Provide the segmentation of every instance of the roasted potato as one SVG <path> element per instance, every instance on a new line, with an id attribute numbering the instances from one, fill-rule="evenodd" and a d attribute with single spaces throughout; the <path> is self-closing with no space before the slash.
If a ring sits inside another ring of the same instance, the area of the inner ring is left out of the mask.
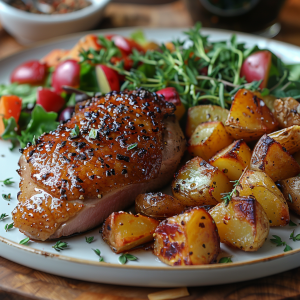
<path id="1" fill-rule="evenodd" d="M 293 125 L 300 125 L 300 105 L 298 101 L 291 97 L 287 97 L 287 98 L 280 99 L 276 99 L 274 103 L 274 115 L 278 122 L 281 128 L 285 128 L 289 127 Z"/>
<path id="2" fill-rule="evenodd" d="M 269 175 L 274 182 L 292 177 L 298 175 L 300 172 L 300 165 L 296 161 L 291 154 L 289 154 L 285 148 L 280 144 L 268 135 L 264 135 L 258 142 L 254 148 L 252 156 L 250 165 L 250 169 L 264 172 Z"/>
<path id="3" fill-rule="evenodd" d="M 257 200 L 251 196 L 246 197 L 233 197 L 226 206 L 225 201 L 212 208 L 209 212 L 213 218 L 217 226 L 221 242 L 244 251 L 257 251 L 264 243 L 268 236 L 270 227 L 268 218 L 263 208 Z"/>
<path id="4" fill-rule="evenodd" d="M 290 209 L 297 214 L 300 215 L 300 177 L 294 177 L 284 180 L 282 180 L 278 182 L 281 190 L 287 202 Z"/>
<path id="5" fill-rule="evenodd" d="M 162 221 L 155 231 L 154 254 L 163 262 L 171 266 L 180 265 L 197 265 L 208 264 L 214 262 L 218 255 L 220 250 L 220 240 L 218 234 L 217 228 L 212 218 L 208 212 L 202 208 L 193 208 L 181 214 Z"/>
<path id="6" fill-rule="evenodd" d="M 251 154 L 251 150 L 246 143 L 242 140 L 238 140 L 219 152 L 208 161 L 212 166 L 216 167 L 224 173 L 230 180 L 234 181 L 239 179 L 245 169 L 250 166 Z"/>
<path id="7" fill-rule="evenodd" d="M 200 106 L 195 106 L 188 109 L 187 119 L 186 130 L 186 134 L 187 138 L 190 138 L 197 126 L 202 123 L 212 121 L 220 121 L 224 124 L 228 116 L 229 112 L 228 110 L 223 108 L 219 106 L 211 105 L 198 105 Z"/>
<path id="8" fill-rule="evenodd" d="M 275 184 L 273 180 L 265 173 L 260 171 L 247 170 L 242 176 L 239 181 L 239 185 L 237 187 L 237 192 L 239 196 L 254 196 L 257 200 L 262 206 L 266 213 L 270 223 L 270 226 L 284 226 L 288 224 L 290 219 L 288 205 L 281 192 Z"/>
<path id="9" fill-rule="evenodd" d="M 205 160 L 209 159 L 213 156 L 220 150 L 226 147 L 234 141 L 226 131 L 224 125 L 219 121 L 215 121 L 213 122 L 208 122 L 198 125 L 191 137 L 188 143 L 188 151 L 191 156 L 199 156 Z"/>
<path id="10" fill-rule="evenodd" d="M 102 228 L 102 237 L 104 241 L 108 244 L 115 253 L 120 253 L 126 251 L 144 243 L 149 242 L 153 240 L 153 234 L 155 230 L 159 223 L 159 221 L 139 214 L 135 215 L 125 212 L 113 212 L 104 222 Z"/>
<path id="11" fill-rule="evenodd" d="M 277 98 L 275 96 L 268 94 L 270 95 L 263 96 L 258 92 L 256 91 L 255 93 L 258 97 L 262 99 L 271 112 L 274 113 L 274 103 Z"/>
<path id="12" fill-rule="evenodd" d="M 295 160 L 296 160 L 299 165 L 300 165 L 300 151 L 296 152 L 293 156 Z"/>
<path id="13" fill-rule="evenodd" d="M 184 165 L 175 176 L 175 177 L 172 183 L 172 192 L 175 198 L 179 199 L 183 205 L 190 206 L 215 205 L 222 201 L 222 194 L 230 192 L 232 189 L 232 184 L 224 173 L 211 165 L 199 157 L 195 157 Z"/>
<path id="14" fill-rule="evenodd" d="M 235 95 L 232 104 L 228 117 L 225 123 L 226 131 L 235 139 L 242 139 L 246 141 L 251 141 L 259 139 L 263 134 L 273 132 L 278 126 L 278 124 L 271 112 L 265 104 L 262 99 L 258 98 L 254 93 L 248 90 L 244 89 L 240 89 Z"/>
<path id="15" fill-rule="evenodd" d="M 135 200 L 135 209 L 136 213 L 140 213 L 149 217 L 159 219 L 161 220 L 175 215 L 180 213 L 184 210 L 186 206 L 181 203 L 181 201 L 169 195 L 159 192 L 157 193 L 152 193 L 140 194 Z"/>
<path id="16" fill-rule="evenodd" d="M 281 144 L 290 154 L 300 151 L 300 126 L 298 125 L 293 125 L 293 126 L 268 134 L 268 136 L 272 138 L 277 142 Z"/>

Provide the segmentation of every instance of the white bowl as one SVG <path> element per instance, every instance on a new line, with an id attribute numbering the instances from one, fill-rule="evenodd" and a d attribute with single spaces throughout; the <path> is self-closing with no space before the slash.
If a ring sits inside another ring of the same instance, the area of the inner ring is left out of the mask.
<path id="1" fill-rule="evenodd" d="M 85 8 L 75 12 L 56 15 L 43 15 L 26 12 L 15 8 L 7 4 L 10 0 L 0 0 L 0 20 L 3 27 L 22 44 L 27 44 L 71 33 L 88 30 L 94 27 L 102 18 L 104 9 L 107 4 L 110 0 L 89 0 L 93 3 Z"/>

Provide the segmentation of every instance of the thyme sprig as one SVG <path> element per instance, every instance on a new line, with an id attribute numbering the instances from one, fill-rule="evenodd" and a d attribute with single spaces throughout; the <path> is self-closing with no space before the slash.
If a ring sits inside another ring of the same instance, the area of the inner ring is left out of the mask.
<path id="1" fill-rule="evenodd" d="M 5 200 L 10 201 L 11 197 L 11 196 L 10 192 L 9 194 L 2 194 L 2 198 Z"/>
<path id="2" fill-rule="evenodd" d="M 224 193 L 222 199 L 223 201 L 224 199 L 225 205 L 226 206 L 227 206 L 234 195 L 237 195 L 237 186 L 241 185 L 240 184 L 239 180 L 234 180 L 236 181 L 230 181 L 234 183 L 233 187 L 234 187 L 232 191 L 228 193 Z"/>
<path id="3" fill-rule="evenodd" d="M 101 251 L 98 249 L 92 249 L 99 258 L 99 262 L 104 262 L 104 259 L 101 255 Z"/>
<path id="4" fill-rule="evenodd" d="M 65 250 L 67 247 L 68 249 L 68 244 L 67 242 L 57 241 L 55 245 L 52 246 L 52 249 L 53 247 L 56 251 Z"/>
<path id="5" fill-rule="evenodd" d="M 8 178 L 2 181 L 0 181 L 1 182 L 5 183 L 3 184 L 7 186 L 12 184 L 15 182 L 11 180 L 13 178 Z"/>
<path id="6" fill-rule="evenodd" d="M 291 239 L 295 242 L 296 241 L 300 241 L 300 234 L 297 234 L 295 237 L 294 233 L 294 229 L 290 236 L 290 240 Z"/>
<path id="7" fill-rule="evenodd" d="M 92 237 L 85 237 L 86 242 L 89 244 L 93 242 L 94 240 L 94 236 L 90 236 Z"/>
<path id="8" fill-rule="evenodd" d="M 280 237 L 276 235 L 273 235 L 274 238 L 269 240 L 271 241 L 271 242 L 275 244 L 277 245 L 275 246 L 285 246 L 284 250 L 283 251 L 285 252 L 293 250 L 286 242 L 282 241 Z"/>
<path id="9" fill-rule="evenodd" d="M 2 213 L 0 216 L 0 221 L 4 220 L 5 218 L 9 217 L 6 213 Z"/>
<path id="10" fill-rule="evenodd" d="M 232 263 L 231 257 L 222 257 L 219 261 L 219 263 Z"/>
<path id="11" fill-rule="evenodd" d="M 12 222 L 13 223 L 7 224 L 6 223 L 4 228 L 6 232 L 8 231 L 14 227 L 14 223 Z"/>
<path id="12" fill-rule="evenodd" d="M 135 256 L 131 254 L 127 253 L 123 253 L 120 257 L 119 255 L 119 262 L 122 264 L 126 264 L 128 260 L 129 261 L 135 261 L 139 259 Z"/>

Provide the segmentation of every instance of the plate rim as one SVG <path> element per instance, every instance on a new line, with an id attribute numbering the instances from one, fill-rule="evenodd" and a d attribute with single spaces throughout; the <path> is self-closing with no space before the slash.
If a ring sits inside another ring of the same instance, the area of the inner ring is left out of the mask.
<path id="1" fill-rule="evenodd" d="M 194 270 L 192 271 L 201 270 L 205 270 L 229 268 L 231 269 L 247 265 L 252 265 L 264 262 L 271 261 L 294 255 L 300 252 L 300 248 L 286 252 L 262 258 L 252 260 L 222 264 L 219 263 L 203 265 L 173 266 L 143 266 L 101 262 L 91 260 L 76 258 L 32 248 L 30 246 L 22 245 L 1 236 L 0 237 L 0 242 L 31 253 L 41 255 L 48 257 L 53 257 L 67 262 L 71 262 L 79 264 L 110 268 L 121 268 L 130 269 L 167 271 Z M 121 28 L 113 28 L 85 31 L 66 35 L 50 39 L 32 44 L 31 46 L 4 57 L 0 59 L 0 64 L 6 60 L 12 59 L 17 56 L 31 51 L 37 48 L 51 46 L 51 44 L 65 40 L 69 40 L 82 37 L 88 34 L 104 34 L 108 32 L 120 32 L 120 33 L 129 31 L 142 30 L 147 34 L 147 31 L 151 31 L 168 30 L 176 32 L 180 34 L 192 27 L 182 27 L 178 28 L 166 27 L 161 28 L 145 27 L 123 27 Z M 235 34 L 240 38 L 247 38 L 256 39 L 257 43 L 264 40 L 265 42 L 280 45 L 284 47 L 292 48 L 300 52 L 300 47 L 292 44 L 263 37 L 252 34 L 221 29 L 209 28 L 202 27 L 200 31 L 204 31 L 204 34 L 218 34 L 223 33 L 229 35 Z"/>

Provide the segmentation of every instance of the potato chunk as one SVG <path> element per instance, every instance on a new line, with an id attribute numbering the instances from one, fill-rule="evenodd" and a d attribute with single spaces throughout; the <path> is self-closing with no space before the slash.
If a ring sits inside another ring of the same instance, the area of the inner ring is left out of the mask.
<path id="1" fill-rule="evenodd" d="M 211 216 L 202 208 L 194 208 L 181 214 L 162 221 L 155 231 L 154 254 L 163 262 L 171 266 L 180 265 L 197 265 L 208 264 L 214 262 L 218 255 L 220 250 L 220 240 L 218 234 L 217 228 Z"/>
<path id="2" fill-rule="evenodd" d="M 246 143 L 242 140 L 238 140 L 219 152 L 208 161 L 212 166 L 216 167 L 220 170 L 232 181 L 238 180 L 242 174 L 242 173 L 246 167 L 249 167 L 251 158 L 251 150 Z"/>
<path id="3" fill-rule="evenodd" d="M 246 251 L 257 251 L 263 244 L 267 238 L 269 233 L 269 221 L 265 212 L 259 202 L 253 197 L 233 197 L 226 206 L 225 202 L 219 204 L 211 209 L 209 212 L 216 223 L 220 237 L 220 241 L 230 246 Z"/>
<path id="4" fill-rule="evenodd" d="M 135 200 L 135 209 L 136 213 L 140 213 L 149 217 L 159 219 L 161 220 L 175 215 L 180 213 L 184 210 L 186 206 L 181 203 L 181 201 L 169 195 L 159 192 L 157 193 L 152 193 L 140 194 Z"/>
<path id="5" fill-rule="evenodd" d="M 262 100 L 254 93 L 248 90 L 244 89 L 240 89 L 236 94 L 233 101 L 229 115 L 225 123 L 226 131 L 235 139 L 243 139 L 246 141 L 251 141 L 259 139 L 263 134 L 273 132 L 278 126 L 278 124 L 271 112 Z"/>
<path id="6" fill-rule="evenodd" d="M 279 182 L 280 188 L 285 198 L 290 209 L 297 214 L 300 215 L 300 177 L 295 177 L 280 181 Z"/>
<path id="7" fill-rule="evenodd" d="M 300 151 L 300 126 L 296 125 L 292 126 L 269 134 L 267 135 L 272 138 L 277 142 L 283 146 L 290 154 L 292 154 L 298 151 Z"/>
<path id="8" fill-rule="evenodd" d="M 252 156 L 250 165 L 250 169 L 259 171 L 263 171 L 270 176 L 275 183 L 278 180 L 286 179 L 298 175 L 300 172 L 300 165 L 296 161 L 291 154 L 288 153 L 284 147 L 268 135 L 264 135 L 258 142 L 255 147 Z"/>
<path id="9" fill-rule="evenodd" d="M 198 105 L 200 106 L 195 106 L 188 109 L 187 121 L 186 128 L 186 134 L 187 138 L 190 138 L 197 126 L 202 123 L 212 121 L 219 121 L 223 123 L 224 124 L 228 116 L 229 112 L 228 110 L 219 106 L 211 105 Z"/>
<path id="10" fill-rule="evenodd" d="M 222 201 L 222 194 L 230 192 L 232 189 L 232 184 L 223 172 L 212 166 L 199 157 L 195 157 L 184 165 L 175 176 L 175 177 L 172 183 L 172 192 L 175 198 L 179 199 L 183 205 L 190 206 L 215 205 Z"/>
<path id="11" fill-rule="evenodd" d="M 159 223 L 159 221 L 145 216 L 139 215 L 135 215 L 125 212 L 114 212 L 107 218 L 103 224 L 102 229 L 102 237 L 105 242 L 109 245 L 114 252 L 119 253 L 126 251 L 144 243 L 149 242 L 153 239 L 153 234 L 155 230 Z"/>
<path id="12" fill-rule="evenodd" d="M 262 206 L 266 213 L 270 223 L 270 226 L 284 226 L 288 224 L 290 219 L 288 206 L 281 192 L 277 187 L 274 182 L 266 173 L 259 171 L 247 170 L 242 176 L 239 181 L 239 185 L 237 187 L 237 191 L 240 196 L 254 196 L 257 200 Z"/>
<path id="13" fill-rule="evenodd" d="M 293 125 L 300 125 L 300 105 L 298 101 L 291 97 L 287 97 L 287 98 L 280 99 L 276 99 L 274 103 L 274 115 L 278 122 L 281 128 L 285 128 L 289 127 Z"/>
<path id="14" fill-rule="evenodd" d="M 203 123 L 197 126 L 188 143 L 188 150 L 191 156 L 199 156 L 204 159 L 208 160 L 220 150 L 226 147 L 231 144 L 233 140 L 230 136 L 226 131 L 224 125 L 220 122 L 217 121 L 213 122 L 209 122 Z"/>

